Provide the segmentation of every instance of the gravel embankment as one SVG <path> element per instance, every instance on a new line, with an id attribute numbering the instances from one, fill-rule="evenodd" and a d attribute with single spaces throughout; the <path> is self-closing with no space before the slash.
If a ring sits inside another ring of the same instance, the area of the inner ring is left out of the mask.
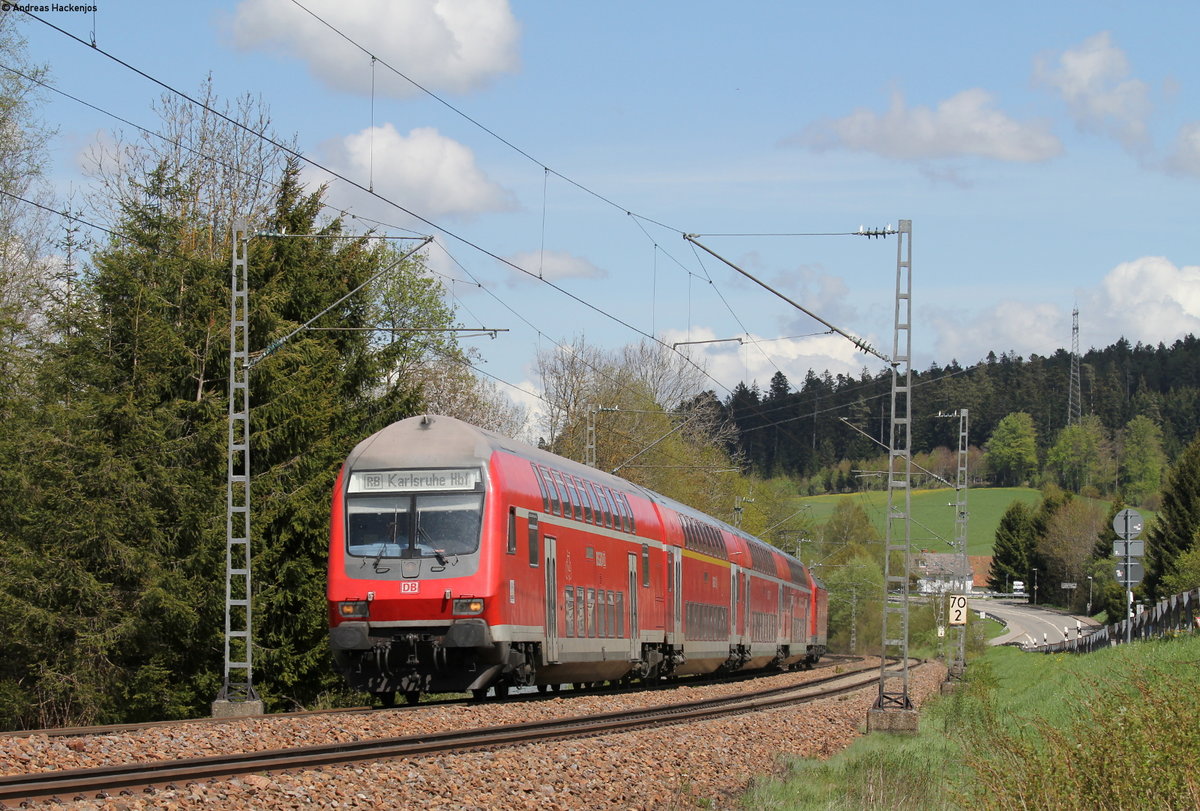
<path id="1" fill-rule="evenodd" d="M 780 756 L 826 757 L 844 748 L 860 733 L 875 695 L 873 687 L 846 697 L 687 725 L 566 742 L 555 742 L 460 755 L 385 761 L 269 775 L 255 775 L 138 795 L 67 803 L 70 808 L 139 809 L 279 809 L 302 808 L 375 809 L 635 809 L 688 808 L 706 800 L 716 808 L 730 808 L 753 776 L 776 773 Z M 40 737 L 0 739 L 0 772 L 7 774 L 208 755 L 487 726 L 615 711 L 803 682 L 830 671 L 773 675 L 746 685 L 724 685 L 616 695 L 571 695 L 544 701 L 465 705 L 294 718 L 261 718 L 217 724 L 182 724 L 121 734 L 62 739 Z M 937 692 L 946 672 L 940 664 L 926 664 L 911 670 L 910 694 L 918 704 Z"/>

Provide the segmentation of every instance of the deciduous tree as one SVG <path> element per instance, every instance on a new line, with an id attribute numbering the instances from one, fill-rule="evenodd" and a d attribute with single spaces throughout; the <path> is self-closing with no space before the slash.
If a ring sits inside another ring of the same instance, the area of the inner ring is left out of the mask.
<path id="1" fill-rule="evenodd" d="M 986 460 L 989 469 L 996 478 L 996 484 L 1003 486 L 1016 486 L 1027 480 L 1037 470 L 1036 433 L 1032 417 L 1026 412 L 1015 412 L 1002 419 L 991 436 L 986 447 Z"/>
<path id="2" fill-rule="evenodd" d="M 1138 415 L 1131 419 L 1123 430 L 1119 472 L 1122 491 L 1128 501 L 1136 505 L 1143 505 L 1151 498 L 1157 496 L 1161 486 L 1162 473 L 1166 463 L 1161 429 L 1149 417 Z"/>

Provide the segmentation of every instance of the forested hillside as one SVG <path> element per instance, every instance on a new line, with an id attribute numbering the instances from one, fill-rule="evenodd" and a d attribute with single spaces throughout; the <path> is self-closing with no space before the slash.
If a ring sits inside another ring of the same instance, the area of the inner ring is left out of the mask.
<path id="1" fill-rule="evenodd" d="M 844 460 L 875 459 L 881 452 L 876 440 L 887 443 L 890 374 L 851 376 L 809 373 L 797 387 L 777 372 L 766 391 L 741 383 L 722 405 L 738 431 L 734 447 L 752 469 L 763 475 L 811 476 Z M 958 422 L 937 415 L 968 408 L 970 443 L 983 448 L 1008 414 L 1029 414 L 1039 464 L 1047 460 L 1067 423 L 1071 354 L 1061 349 L 1049 356 L 990 355 L 975 366 L 963 367 L 956 362 L 913 373 L 913 414 L 912 447 L 914 453 L 929 453 L 940 447 L 956 448 Z M 1200 430 L 1200 340 L 1189 334 L 1169 346 L 1133 344 L 1123 340 L 1111 346 L 1086 352 L 1080 362 L 1081 410 L 1096 439 L 1112 455 L 1118 455 L 1131 422 L 1138 415 L 1149 419 L 1161 433 L 1161 450 L 1173 460 Z M 993 479 L 1004 472 L 976 469 L 976 474 Z M 1095 481 L 1101 492 L 1111 489 L 1104 481 Z"/>

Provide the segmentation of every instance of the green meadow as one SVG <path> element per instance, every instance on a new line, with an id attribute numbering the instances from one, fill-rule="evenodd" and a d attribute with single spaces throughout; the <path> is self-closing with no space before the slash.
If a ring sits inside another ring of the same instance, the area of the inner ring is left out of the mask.
<path id="1" fill-rule="evenodd" d="M 991 555 L 996 528 L 1002 516 L 1014 500 L 1034 506 L 1041 500 L 1040 491 L 1030 488 L 979 488 L 968 490 L 967 554 L 972 555 Z M 914 490 L 911 497 L 912 541 L 915 546 L 934 552 L 952 552 L 949 542 L 955 539 L 955 495 L 953 490 L 942 488 Z M 886 491 L 869 491 L 851 494 L 804 497 L 796 499 L 797 505 L 807 505 L 816 525 L 823 525 L 839 501 L 851 499 L 865 510 L 882 537 L 885 530 Z"/>
<path id="2" fill-rule="evenodd" d="M 968 490 L 967 554 L 972 555 L 991 555 L 995 532 L 1001 518 L 1013 501 L 1021 501 L 1035 508 L 1040 501 L 1040 492 L 1034 488 L 1016 487 L 1012 488 L 980 488 Z M 955 495 L 951 489 L 915 489 L 912 494 L 912 541 L 916 547 L 934 552 L 952 552 L 949 542 L 955 538 Z M 883 490 L 847 494 L 795 498 L 796 507 L 806 504 L 815 526 L 823 525 L 840 501 L 850 499 L 863 508 L 882 537 L 885 530 L 884 522 L 887 494 Z M 1144 509 L 1138 509 L 1146 521 L 1153 519 L 1157 513 Z M 1100 501 L 1107 511 L 1110 502 Z"/>
<path id="3" fill-rule="evenodd" d="M 969 662 L 965 683 L 953 695 L 935 697 L 921 709 L 919 733 L 913 736 L 877 733 L 860 737 L 849 749 L 826 761 L 798 760 L 786 764 L 786 778 L 757 780 L 742 800 L 743 807 L 753 809 L 974 809 L 985 808 L 1062 809 L 1176 809 L 1200 807 L 1200 669 L 1200 635 L 1186 634 L 1174 639 L 1140 642 L 1083 655 L 1027 653 L 1012 647 L 992 648 Z"/>

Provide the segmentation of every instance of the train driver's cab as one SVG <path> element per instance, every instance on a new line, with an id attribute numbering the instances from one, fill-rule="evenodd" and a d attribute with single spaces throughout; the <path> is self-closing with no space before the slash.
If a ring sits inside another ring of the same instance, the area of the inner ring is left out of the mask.
<path id="1" fill-rule="evenodd" d="M 457 565 L 462 556 L 474 556 L 479 551 L 484 497 L 481 474 L 478 469 L 353 472 L 346 497 L 346 539 L 347 573 L 353 575 L 356 569 L 367 569 L 365 576 L 386 576 L 396 561 L 429 561 L 428 570 Z"/>

